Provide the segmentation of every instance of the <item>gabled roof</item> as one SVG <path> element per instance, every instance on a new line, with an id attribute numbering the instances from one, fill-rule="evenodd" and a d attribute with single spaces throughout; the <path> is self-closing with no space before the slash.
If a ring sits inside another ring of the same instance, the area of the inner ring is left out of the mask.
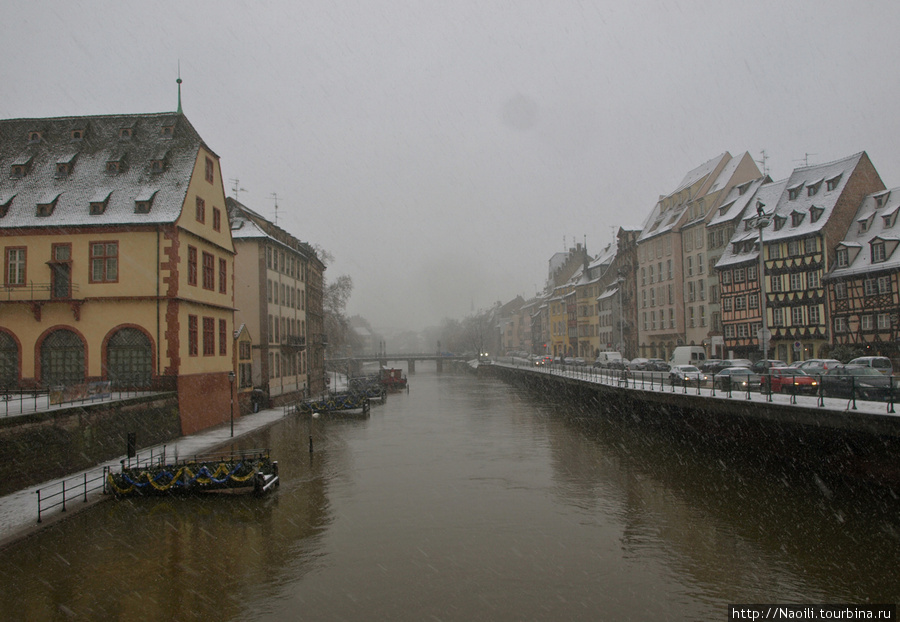
<path id="1" fill-rule="evenodd" d="M 900 220 L 897 216 L 900 205 L 900 187 L 867 195 L 859 207 L 854 221 L 845 237 L 837 246 L 851 249 L 858 248 L 860 252 L 848 253 L 849 264 L 845 267 L 838 267 L 836 261 L 827 278 L 836 278 L 878 272 L 884 270 L 897 271 L 900 267 L 900 238 Z M 871 244 L 883 241 L 886 251 L 886 259 L 882 262 L 872 262 Z M 868 226 L 864 229 L 859 226 L 859 220 L 867 220 Z"/>
<path id="2" fill-rule="evenodd" d="M 171 223 L 177 220 L 184 204 L 188 184 L 201 147 L 208 148 L 184 115 L 172 113 L 0 120 L 0 197 L 14 196 L 7 213 L 0 218 L 0 228 L 63 226 L 72 227 Z M 48 196 L 58 195 L 55 208 L 49 216 L 38 216 L 36 206 Z M 137 213 L 134 202 L 140 197 L 150 197 L 154 200 L 148 213 Z M 91 213 L 90 202 L 102 194 L 107 202 L 104 210 Z M 151 171 L 151 161 L 161 152 L 165 153 L 165 166 L 158 172 Z M 16 165 L 27 167 L 25 171 L 13 171 Z"/>
<path id="3" fill-rule="evenodd" d="M 767 205 L 776 204 L 784 192 L 788 180 L 757 185 L 755 193 L 745 192 L 748 196 L 733 235 L 716 264 L 716 268 L 745 263 L 752 260 L 758 260 L 758 242 L 759 234 L 758 229 L 752 227 L 748 228 L 748 223 L 757 215 L 755 206 L 758 200 Z M 768 240 L 768 234 L 764 231 L 764 239 Z"/>

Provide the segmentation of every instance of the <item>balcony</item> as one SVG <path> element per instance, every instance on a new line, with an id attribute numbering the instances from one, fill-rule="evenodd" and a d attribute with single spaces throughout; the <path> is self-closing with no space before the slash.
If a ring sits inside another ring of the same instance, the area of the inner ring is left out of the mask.
<path id="1" fill-rule="evenodd" d="M 286 340 L 283 346 L 284 348 L 300 352 L 306 350 L 306 338 L 302 336 L 289 335 Z"/>
<path id="2" fill-rule="evenodd" d="M 70 306 L 75 320 L 80 321 L 80 309 L 84 300 L 73 297 L 79 290 L 78 284 L 66 282 L 46 283 L 38 283 L 32 282 L 25 285 L 18 286 L 0 285 L 0 304 L 24 304 L 29 306 L 37 322 L 41 321 L 42 310 L 45 305 L 52 303 L 64 303 Z"/>

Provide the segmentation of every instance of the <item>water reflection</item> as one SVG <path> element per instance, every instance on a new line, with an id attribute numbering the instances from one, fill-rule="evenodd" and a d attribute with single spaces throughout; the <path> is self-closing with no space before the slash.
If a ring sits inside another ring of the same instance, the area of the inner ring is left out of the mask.
<path id="1" fill-rule="evenodd" d="M 411 378 L 411 393 L 392 396 L 367 419 L 291 418 L 234 445 L 238 448 L 268 447 L 279 462 L 283 485 L 272 497 L 141 499 L 101 504 L 4 551 L 0 572 L 0 616 L 4 619 L 64 619 L 71 614 L 93 619 L 426 619 L 721 619 L 729 602 L 900 601 L 900 582 L 893 567 L 900 556 L 897 521 L 900 504 L 889 492 L 834 481 L 825 474 L 725 448 L 700 445 L 690 439 L 542 399 L 495 381 L 421 371 Z"/>

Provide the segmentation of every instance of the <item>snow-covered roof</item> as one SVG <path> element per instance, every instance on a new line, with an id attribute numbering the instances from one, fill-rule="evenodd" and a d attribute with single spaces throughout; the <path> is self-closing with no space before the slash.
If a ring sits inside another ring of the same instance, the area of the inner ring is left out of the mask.
<path id="1" fill-rule="evenodd" d="M 900 267 L 900 225 L 897 218 L 900 205 L 900 187 L 869 194 L 863 201 L 858 210 L 857 217 L 844 238 L 838 245 L 838 249 L 845 248 L 859 252 L 847 252 L 848 261 L 847 267 L 838 267 L 836 261 L 827 278 L 847 277 L 863 273 L 872 273 L 884 270 L 897 271 Z M 873 262 L 872 244 L 883 242 L 885 249 L 885 261 Z M 860 220 L 866 222 L 865 226 L 860 226 Z"/>
<path id="2" fill-rule="evenodd" d="M 861 152 L 846 158 L 825 164 L 795 169 L 788 179 L 760 187 L 743 217 L 741 225 L 737 227 L 730 243 L 716 265 L 720 267 L 742 263 L 758 257 L 758 248 L 747 243 L 752 239 L 758 240 L 759 234 L 758 229 L 747 227 L 748 221 L 756 217 L 756 204 L 762 202 L 764 212 L 771 217 L 763 233 L 765 244 L 773 241 L 805 237 L 820 231 L 828 221 L 853 172 L 858 165 L 865 152 Z"/>
<path id="3" fill-rule="evenodd" d="M 184 115 L 175 113 L 0 120 L 0 227 L 97 226 L 172 223 L 180 216 L 187 190 L 201 146 L 208 148 Z M 136 201 L 152 200 L 150 208 L 146 213 L 136 209 Z M 53 205 L 48 215 L 38 215 L 38 204 Z M 91 210 L 91 202 L 105 203 L 105 209 Z"/>
<path id="4" fill-rule="evenodd" d="M 713 227 L 723 223 L 736 221 L 741 218 L 750 202 L 754 197 L 757 191 L 768 178 L 764 177 L 733 187 L 728 193 L 717 208 L 715 213 L 707 224 L 707 227 Z"/>

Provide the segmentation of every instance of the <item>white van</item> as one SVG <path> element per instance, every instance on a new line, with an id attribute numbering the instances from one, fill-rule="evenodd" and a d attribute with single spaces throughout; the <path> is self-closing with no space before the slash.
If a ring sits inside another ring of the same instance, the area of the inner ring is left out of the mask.
<path id="1" fill-rule="evenodd" d="M 610 367 L 610 363 L 617 362 L 621 363 L 623 359 L 622 355 L 616 351 L 607 351 L 605 352 L 600 352 L 597 357 L 594 363 L 594 367 L 606 368 Z"/>
<path id="2" fill-rule="evenodd" d="M 706 356 L 704 348 L 700 346 L 679 346 L 674 349 L 669 361 L 670 366 L 679 365 L 693 365 L 700 367 L 706 360 Z"/>
<path id="3" fill-rule="evenodd" d="M 885 375 L 890 376 L 893 374 L 892 364 L 890 358 L 879 356 L 865 356 L 853 359 L 847 364 L 854 365 L 863 365 L 874 369 Z"/>

